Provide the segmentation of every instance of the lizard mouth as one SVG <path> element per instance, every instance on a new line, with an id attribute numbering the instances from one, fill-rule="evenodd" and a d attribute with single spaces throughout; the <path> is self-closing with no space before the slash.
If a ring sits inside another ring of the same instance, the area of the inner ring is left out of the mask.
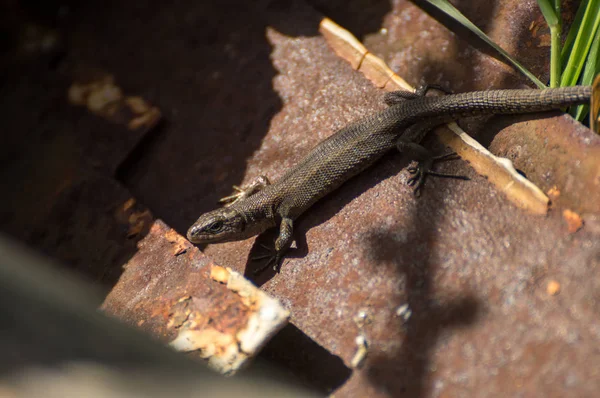
<path id="1" fill-rule="evenodd" d="M 187 238 L 190 242 L 195 243 L 202 243 L 205 241 L 205 237 L 203 237 L 201 231 L 198 227 L 194 226 L 193 226 L 188 229 L 187 234 Z"/>
<path id="2" fill-rule="evenodd" d="M 201 226 L 191 226 L 187 232 L 187 238 L 190 242 L 195 244 L 219 242 L 224 240 L 224 236 L 221 234 L 215 234 L 211 233 Z"/>

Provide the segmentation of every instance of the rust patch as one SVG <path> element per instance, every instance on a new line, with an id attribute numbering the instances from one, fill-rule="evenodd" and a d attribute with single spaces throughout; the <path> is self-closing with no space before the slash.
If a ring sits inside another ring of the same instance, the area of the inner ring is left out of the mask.
<path id="1" fill-rule="evenodd" d="M 175 257 L 186 252 L 190 248 L 192 247 L 191 243 L 186 239 L 182 236 L 178 234 L 175 230 L 171 229 L 165 233 L 165 237 L 172 245 L 172 252 Z"/>
<path id="2" fill-rule="evenodd" d="M 569 233 L 574 233 L 581 229 L 583 225 L 583 221 L 581 217 L 576 213 L 566 208 L 563 212 L 563 219 L 567 222 L 568 228 Z"/>
<path id="3" fill-rule="evenodd" d="M 557 295 L 560 291 L 561 286 L 560 283 L 554 280 L 552 280 L 548 282 L 546 286 L 546 290 L 547 294 L 552 296 Z"/>
<path id="4" fill-rule="evenodd" d="M 561 193 L 559 188 L 555 185 L 551 187 L 547 192 L 548 197 L 552 200 L 555 200 L 559 198 Z"/>
<path id="5" fill-rule="evenodd" d="M 125 266 L 125 270 L 118 283 L 105 300 L 102 309 L 143 329 L 171 344 L 176 349 L 206 360 L 210 366 L 222 373 L 233 374 L 258 353 L 260 349 L 287 321 L 289 314 L 277 301 L 258 289 L 236 272 L 212 265 L 197 249 L 192 247 L 186 240 L 160 221 L 155 221 L 144 239 L 138 243 L 139 250 Z M 217 282 L 210 277 L 219 274 L 221 279 Z M 206 271 L 209 264 L 212 271 Z"/>
<path id="6" fill-rule="evenodd" d="M 209 365 L 221 372 L 227 374 L 233 373 L 246 363 L 248 359 L 256 355 L 268 340 L 287 323 L 289 312 L 283 309 L 277 301 L 261 291 L 239 274 L 229 269 L 212 265 L 211 270 L 211 278 L 216 275 L 218 283 L 226 283 L 227 289 L 237 294 L 247 310 L 247 321 L 245 325 L 237 322 L 225 334 L 208 324 L 201 325 L 195 320 L 203 314 L 190 314 L 184 323 L 177 337 L 170 344 L 179 351 L 199 351 L 200 357 L 208 359 Z"/>

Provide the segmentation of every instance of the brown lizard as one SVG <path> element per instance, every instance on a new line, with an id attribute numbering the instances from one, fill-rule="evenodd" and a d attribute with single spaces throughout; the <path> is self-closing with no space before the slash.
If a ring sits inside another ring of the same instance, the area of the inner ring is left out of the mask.
<path id="1" fill-rule="evenodd" d="M 419 162 L 417 167 L 408 170 L 415 174 L 408 183 L 415 186 L 415 193 L 419 194 L 426 175 L 449 176 L 430 170 L 435 159 L 428 150 L 419 144 L 426 134 L 435 127 L 461 117 L 485 114 L 508 114 L 529 113 L 554 109 L 569 105 L 586 103 L 590 99 L 592 90 L 590 86 L 583 86 L 547 89 L 499 90 L 472 92 L 433 97 L 425 95 L 429 87 L 425 86 L 414 92 L 396 91 L 386 95 L 385 100 L 389 107 L 383 111 L 366 117 L 340 130 L 317 145 L 294 167 L 276 182 L 270 185 L 265 177 L 247 189 L 236 188 L 238 193 L 224 199 L 234 201 L 230 205 L 204 214 L 188 229 L 187 236 L 192 243 L 212 243 L 242 240 L 261 233 L 270 228 L 279 226 L 279 233 L 271 259 L 259 272 L 274 262 L 276 270 L 293 240 L 293 222 L 317 201 L 372 164 L 387 152 L 394 148 L 409 154 Z"/>

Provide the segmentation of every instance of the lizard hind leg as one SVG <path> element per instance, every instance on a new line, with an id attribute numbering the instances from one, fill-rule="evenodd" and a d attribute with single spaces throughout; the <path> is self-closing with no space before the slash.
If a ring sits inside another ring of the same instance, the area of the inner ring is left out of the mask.
<path id="1" fill-rule="evenodd" d="M 416 196 L 420 196 L 427 175 L 428 176 L 466 180 L 470 180 L 470 178 L 466 176 L 437 172 L 431 169 L 436 162 L 457 159 L 455 152 L 450 152 L 439 156 L 432 157 L 423 161 L 419 161 L 417 165 L 408 168 L 409 173 L 413 175 L 406 183 L 410 186 L 414 186 L 414 192 Z"/>
<path id="2" fill-rule="evenodd" d="M 434 163 L 455 158 L 456 154 L 452 152 L 439 156 L 435 156 L 426 148 L 419 144 L 422 139 L 430 130 L 444 122 L 436 119 L 431 119 L 423 122 L 414 124 L 405 131 L 396 142 L 396 146 L 399 151 L 407 155 L 413 160 L 418 161 L 417 165 L 409 168 L 408 171 L 413 175 L 407 182 L 409 186 L 414 186 L 414 192 L 416 196 L 420 196 L 425 180 L 428 175 L 433 176 L 468 180 L 469 178 L 465 176 L 456 175 L 437 172 L 432 170 Z"/>
<path id="3" fill-rule="evenodd" d="M 421 97 L 426 95 L 428 91 L 432 90 L 436 90 L 441 92 L 444 94 L 452 94 L 454 93 L 450 90 L 440 85 L 432 84 L 423 84 L 415 90 L 415 94 Z"/>
<path id="4" fill-rule="evenodd" d="M 425 96 L 427 92 L 433 89 L 434 90 L 440 91 L 445 94 L 452 94 L 452 91 L 448 90 L 441 86 L 437 85 L 423 84 L 417 88 L 414 92 L 400 90 L 387 93 L 384 97 L 384 102 L 389 106 L 401 103 L 408 100 L 411 100 Z"/>
<path id="5" fill-rule="evenodd" d="M 218 203 L 224 204 L 225 207 L 229 207 L 240 200 L 244 199 L 256 193 L 271 184 L 269 180 L 266 176 L 260 176 L 255 178 L 251 183 L 244 187 L 241 187 L 234 185 L 233 188 L 236 192 L 226 197 L 220 199 Z"/>
<path id="6" fill-rule="evenodd" d="M 384 103 L 389 106 L 390 106 L 404 102 L 408 100 L 412 100 L 420 97 L 416 92 L 406 91 L 395 91 L 384 94 Z"/>

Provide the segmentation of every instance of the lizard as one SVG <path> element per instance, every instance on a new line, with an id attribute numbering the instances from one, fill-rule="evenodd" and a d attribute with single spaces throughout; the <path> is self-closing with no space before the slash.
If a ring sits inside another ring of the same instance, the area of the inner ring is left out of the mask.
<path id="1" fill-rule="evenodd" d="M 269 257 L 269 261 L 254 273 L 261 272 L 274 262 L 274 269 L 278 271 L 281 261 L 293 242 L 293 226 L 296 219 L 316 202 L 371 165 L 389 151 L 396 148 L 401 152 L 408 153 L 417 163 L 416 167 L 408 168 L 412 176 L 407 183 L 414 187 L 415 194 L 420 195 L 426 175 L 465 178 L 436 172 L 432 170 L 434 162 L 448 156 L 433 157 L 431 152 L 419 144 L 427 133 L 438 126 L 459 118 L 485 114 L 515 114 L 545 111 L 588 102 L 592 92 L 591 86 L 582 86 L 541 89 L 514 89 L 479 91 L 439 96 L 426 96 L 427 91 L 435 86 L 424 85 L 414 92 L 398 91 L 387 93 L 384 98 L 388 108 L 380 112 L 365 117 L 343 128 L 319 143 L 298 163 L 272 185 L 266 177 L 261 177 L 247 188 L 234 187 L 238 193 L 222 199 L 228 205 L 201 215 L 187 232 L 187 239 L 193 243 L 215 243 L 242 240 L 259 234 L 268 229 L 279 226 L 279 234 L 275 241 L 275 250 L 269 255 L 254 259 Z"/>

